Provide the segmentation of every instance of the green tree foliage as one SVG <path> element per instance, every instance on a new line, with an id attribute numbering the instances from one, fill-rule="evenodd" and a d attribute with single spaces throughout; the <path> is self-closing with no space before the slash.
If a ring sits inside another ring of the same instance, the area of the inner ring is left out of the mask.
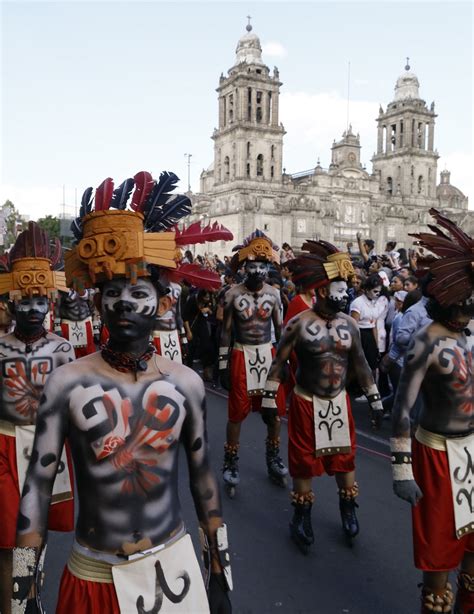
<path id="1" fill-rule="evenodd" d="M 50 215 L 46 215 L 46 216 L 37 220 L 37 224 L 43 229 L 48 232 L 50 239 L 60 238 L 60 222 L 59 218 Z"/>

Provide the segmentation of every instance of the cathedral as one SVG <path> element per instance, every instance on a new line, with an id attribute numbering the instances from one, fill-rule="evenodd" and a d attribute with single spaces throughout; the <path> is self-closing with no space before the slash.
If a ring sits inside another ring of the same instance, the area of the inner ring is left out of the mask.
<path id="1" fill-rule="evenodd" d="M 437 186 L 437 161 L 439 156 L 435 146 L 435 104 L 428 105 L 419 96 L 419 80 L 406 64 L 404 73 L 396 80 L 394 100 L 384 109 L 380 107 L 377 119 L 377 150 L 372 159 L 372 173 L 368 172 L 360 163 L 360 139 L 350 126 L 332 146 L 331 164 L 327 170 L 318 165 L 308 171 L 288 175 L 283 167 L 283 138 L 286 132 L 279 118 L 280 76 L 277 67 L 271 72 L 263 61 L 260 40 L 249 25 L 237 45 L 235 62 L 226 75 L 221 74 L 218 87 L 218 126 L 212 136 L 214 143 L 214 162 L 200 176 L 200 192 L 192 195 L 194 220 L 202 220 L 203 224 L 217 219 L 234 233 L 235 243 L 239 243 L 256 228 L 263 230 L 279 245 L 287 241 L 296 250 L 308 239 L 325 239 L 343 249 L 348 241 L 354 242 L 358 231 L 365 237 L 375 240 L 377 250 L 383 251 L 386 241 L 395 240 L 398 248 L 413 245 L 408 233 L 426 229 L 432 218 L 428 212 L 431 207 L 439 208 L 469 232 L 473 232 L 474 212 L 468 212 L 468 199 L 450 181 L 450 172 L 442 171 Z M 212 252 L 223 256 L 230 248 L 213 243 Z"/>

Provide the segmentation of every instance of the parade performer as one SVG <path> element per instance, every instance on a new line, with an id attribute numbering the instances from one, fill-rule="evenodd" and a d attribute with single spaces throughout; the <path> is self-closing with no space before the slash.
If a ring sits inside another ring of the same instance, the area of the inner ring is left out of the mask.
<path id="1" fill-rule="evenodd" d="M 413 537 L 415 566 L 423 572 L 423 580 L 421 613 L 452 612 L 454 597 L 448 578 L 449 571 L 458 568 L 458 589 L 454 611 L 458 614 L 472 614 L 474 610 L 474 445 L 473 367 L 474 343 L 468 324 L 474 316 L 474 240 L 438 211 L 432 208 L 430 212 L 439 226 L 428 226 L 435 234 L 426 233 L 414 234 L 420 244 L 438 257 L 426 263 L 428 272 L 424 280 L 424 293 L 428 298 L 427 311 L 432 320 L 415 335 L 408 350 L 401 376 L 393 411 L 393 436 L 391 440 L 394 493 L 412 504 Z M 424 402 L 418 417 L 418 425 L 412 442 L 410 435 L 410 412 L 420 391 Z"/>
<path id="2" fill-rule="evenodd" d="M 383 411 L 381 400 L 362 349 L 359 331 L 354 320 L 343 313 L 348 297 L 346 280 L 354 272 L 349 255 L 338 251 L 334 246 L 324 241 L 308 241 L 302 248 L 309 251 L 292 261 L 293 279 L 299 287 L 316 289 L 316 301 L 313 307 L 297 315 L 289 321 L 283 334 L 266 383 L 263 404 L 264 414 L 268 419 L 277 414 L 275 392 L 282 379 L 285 366 L 294 350 L 297 359 L 296 382 L 290 405 L 288 424 L 289 448 L 289 468 L 293 481 L 292 503 L 294 512 L 290 525 L 290 535 L 301 550 L 306 554 L 314 541 L 311 517 L 311 510 L 315 498 L 312 489 L 312 477 L 326 474 L 335 476 L 339 491 L 339 502 L 343 530 L 349 542 L 359 533 L 359 526 L 355 511 L 358 486 L 355 480 L 355 429 L 346 387 L 349 373 L 353 373 L 369 402 L 373 427 L 378 427 Z"/>
<path id="3" fill-rule="evenodd" d="M 64 273 L 53 270 L 61 263 L 61 247 L 58 241 L 51 250 L 48 234 L 34 223 L 30 222 L 27 229 L 19 235 L 7 258 L 2 259 L 3 270 L 0 274 L 0 295 L 7 295 L 9 299 L 8 305 L 15 322 L 14 331 L 0 338 L 0 365 L 2 377 L 0 404 L 0 610 L 4 614 L 10 613 L 12 574 L 12 558 L 21 493 L 31 452 L 36 424 L 40 431 L 45 424 L 37 417 L 37 410 L 46 381 L 56 368 L 75 359 L 72 347 L 68 342 L 54 334 L 47 332 L 43 326 L 50 304 L 60 290 L 67 290 Z M 61 447 L 58 451 L 60 471 L 53 490 L 49 512 L 49 529 L 70 532 L 74 526 L 72 489 L 67 458 Z"/>
<path id="4" fill-rule="evenodd" d="M 222 386 L 229 391 L 228 408 L 227 439 L 225 446 L 223 477 L 228 494 L 232 497 L 239 482 L 238 455 L 241 425 L 251 410 L 260 410 L 262 395 L 274 352 L 271 341 L 272 322 L 277 342 L 281 333 L 281 301 L 279 292 L 265 282 L 270 263 L 279 263 L 278 248 L 261 231 L 256 230 L 240 245 L 233 249 L 237 251 L 232 260 L 234 271 L 245 265 L 245 281 L 230 288 L 224 297 L 224 311 L 219 352 L 219 367 Z M 275 389 L 279 414 L 267 422 L 266 459 L 269 477 L 281 485 L 286 485 L 287 471 L 279 455 L 280 427 L 280 416 L 285 413 L 284 391 Z M 232 332 L 234 339 L 231 348 Z"/>
<path id="5" fill-rule="evenodd" d="M 69 341 L 73 347 L 76 358 L 80 358 L 96 351 L 94 336 L 98 334 L 97 328 L 95 329 L 92 316 L 93 310 L 91 290 L 86 290 L 81 294 L 72 290 L 67 293 L 61 293 L 58 308 L 58 316 L 55 322 L 55 331 Z"/>
<path id="6" fill-rule="evenodd" d="M 159 281 L 160 267 L 174 268 L 175 233 L 166 231 L 191 210 L 188 197 L 170 195 L 178 179 L 173 173 L 162 173 L 158 183 L 145 171 L 113 190 L 113 181 L 107 178 L 95 192 L 94 211 L 90 192 L 86 191 L 74 229 L 79 244 L 66 255 L 66 281 L 77 292 L 96 285 L 100 290 L 101 313 L 110 335 L 107 345 L 99 351 L 57 371 L 48 384 L 38 413 L 45 426 L 37 435 L 21 504 L 14 561 L 14 603 L 19 611 L 24 611 L 39 552 L 45 538 L 47 511 L 58 455 L 67 432 L 76 469 L 79 511 L 74 544 L 62 578 L 56 613 L 60 614 L 174 612 L 177 603 L 179 612 L 209 612 L 208 598 L 190 537 L 185 530 L 178 493 L 178 444 L 183 443 L 187 457 L 191 490 L 200 524 L 211 612 L 221 614 L 232 611 L 227 593 L 231 583 L 226 529 L 222 522 L 219 492 L 209 461 L 205 414 L 205 397 L 202 381 L 191 369 L 157 355 L 150 338 L 157 314 L 169 310 L 170 300 Z M 125 207 L 134 184 L 135 189 L 129 210 Z"/>
<path id="7" fill-rule="evenodd" d="M 168 295 L 170 299 L 170 308 L 162 315 L 157 316 L 153 333 L 153 341 L 159 354 L 175 362 L 183 363 L 183 355 L 186 356 L 187 352 L 187 339 L 181 314 L 181 307 L 180 303 L 181 291 L 181 287 L 179 283 L 173 282 L 169 282 L 162 280 L 163 285 L 168 291 Z"/>

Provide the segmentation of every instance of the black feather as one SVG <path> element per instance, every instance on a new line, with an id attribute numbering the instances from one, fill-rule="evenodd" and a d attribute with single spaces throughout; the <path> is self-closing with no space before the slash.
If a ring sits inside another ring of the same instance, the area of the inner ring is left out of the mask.
<path id="1" fill-rule="evenodd" d="M 92 208 L 92 202 L 93 188 L 89 186 L 84 192 L 82 196 L 80 210 L 79 215 L 80 219 L 90 212 Z"/>
<path id="2" fill-rule="evenodd" d="M 117 188 L 113 192 L 113 194 L 110 203 L 110 208 L 115 208 L 121 210 L 125 209 L 129 198 L 134 187 L 135 183 L 133 178 L 128 178 Z"/>
<path id="3" fill-rule="evenodd" d="M 173 199 L 160 207 L 154 208 L 153 212 L 147 217 L 145 226 L 147 230 L 158 231 L 163 231 L 168 230 L 174 226 L 180 219 L 188 215 L 191 211 L 191 201 L 186 195 L 177 195 Z"/>
<path id="4" fill-rule="evenodd" d="M 154 210 L 166 204 L 170 192 L 174 190 L 179 179 L 173 172 L 164 171 L 160 174 L 160 178 L 151 191 L 144 209 L 145 218 L 152 214 Z"/>
<path id="5" fill-rule="evenodd" d="M 76 240 L 79 241 L 83 238 L 83 230 L 80 216 L 72 221 L 70 228 Z"/>

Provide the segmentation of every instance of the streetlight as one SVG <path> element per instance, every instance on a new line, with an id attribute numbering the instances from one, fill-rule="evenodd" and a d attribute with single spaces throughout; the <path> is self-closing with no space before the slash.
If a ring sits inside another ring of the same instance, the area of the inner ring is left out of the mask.
<path id="1" fill-rule="evenodd" d="M 188 175 L 188 190 L 186 191 L 190 192 L 191 191 L 190 178 L 190 160 L 192 156 L 193 155 L 189 153 L 185 153 L 184 155 L 187 159 Z"/>

